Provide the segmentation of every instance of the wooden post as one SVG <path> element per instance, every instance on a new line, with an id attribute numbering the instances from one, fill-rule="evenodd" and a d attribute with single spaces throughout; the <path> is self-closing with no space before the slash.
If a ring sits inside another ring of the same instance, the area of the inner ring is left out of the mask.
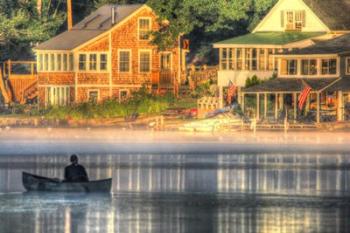
<path id="1" fill-rule="evenodd" d="M 245 93 L 242 93 L 242 97 L 241 108 L 243 115 L 245 111 Z"/>
<path id="2" fill-rule="evenodd" d="M 12 71 L 12 64 L 11 60 L 8 60 L 8 78 L 10 78 Z"/>
<path id="3" fill-rule="evenodd" d="M 275 120 L 278 120 L 278 93 L 276 93 L 275 96 L 275 109 L 274 107 L 275 113 Z"/>
<path id="4" fill-rule="evenodd" d="M 34 76 L 35 71 L 34 70 L 35 66 L 34 68 L 34 63 L 31 63 L 31 75 Z"/>
<path id="5" fill-rule="evenodd" d="M 257 93 L 256 96 L 257 97 L 256 100 L 256 118 L 259 122 L 260 118 L 260 93 Z"/>
<path id="6" fill-rule="evenodd" d="M 224 106 L 224 99 L 223 86 L 219 86 L 219 108 L 223 108 Z"/>
<path id="7" fill-rule="evenodd" d="M 293 100 L 294 114 L 294 121 L 296 121 L 297 117 L 297 93 L 293 93 Z"/>
<path id="8" fill-rule="evenodd" d="M 344 110 L 343 112 L 344 108 L 343 93 L 344 92 L 340 91 L 338 92 L 337 93 L 337 120 L 339 121 L 343 121 L 344 119 Z"/>
<path id="9" fill-rule="evenodd" d="M 267 116 L 267 110 L 268 106 L 267 99 L 268 101 L 267 94 L 268 93 L 264 93 L 264 117 L 266 120 Z"/>
<path id="10" fill-rule="evenodd" d="M 73 22 L 72 9 L 72 0 L 67 0 L 67 22 L 68 30 L 71 30 L 73 26 Z"/>
<path id="11" fill-rule="evenodd" d="M 320 123 L 320 93 L 316 93 L 317 95 L 317 111 L 316 122 L 319 123 Z"/>

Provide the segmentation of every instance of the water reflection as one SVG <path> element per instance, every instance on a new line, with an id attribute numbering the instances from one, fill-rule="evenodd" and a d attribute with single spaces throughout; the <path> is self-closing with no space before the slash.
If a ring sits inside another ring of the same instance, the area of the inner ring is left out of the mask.
<path id="1" fill-rule="evenodd" d="M 86 166 L 91 179 L 101 179 L 113 176 L 113 192 L 128 192 L 155 193 L 159 192 L 170 193 L 196 192 L 217 193 L 243 193 L 291 195 L 332 196 L 338 196 L 347 195 L 350 190 L 350 156 L 339 154 L 255 154 L 237 155 L 233 154 L 223 155 L 204 154 L 200 155 L 172 155 L 143 154 L 125 155 L 82 155 L 80 159 L 82 164 Z M 41 155 L 31 156 L 0 156 L 0 192 L 6 193 L 11 192 L 24 191 L 21 182 L 21 172 L 25 171 L 45 176 L 63 178 L 63 167 L 68 164 L 68 156 L 56 155 L 47 156 Z"/>
<path id="2" fill-rule="evenodd" d="M 80 162 L 86 166 L 91 179 L 101 179 L 113 176 L 113 194 L 105 196 L 98 195 L 58 194 L 41 194 L 13 193 L 24 191 L 21 182 L 21 172 L 24 171 L 50 177 L 63 177 L 63 168 L 69 163 L 67 155 L 52 155 L 0 156 L 0 212 L 0 233 L 25 232 L 32 233 L 51 232 L 78 233 L 82 232 L 161 233 L 244 232 L 255 233 L 286 232 L 290 233 L 309 232 L 350 232 L 350 226 L 350 194 L 350 156 L 343 154 L 281 154 L 154 154 L 80 155 Z"/>
<path id="3" fill-rule="evenodd" d="M 151 233 L 156 232 L 183 233 L 218 232 L 222 233 L 237 232 L 260 233 L 286 232 L 290 233 L 307 232 L 328 232 L 337 233 L 350 231 L 350 223 L 348 219 L 350 215 L 350 202 L 346 199 L 297 198 L 254 196 L 247 197 L 237 196 L 203 195 L 155 195 L 119 194 L 108 197 L 96 195 L 80 196 L 68 196 L 57 194 L 38 195 L 14 194 L 0 196 L 0 232 L 13 233 L 21 232 L 34 233 L 46 232 L 69 233 L 93 233 L 97 232 L 120 233 Z"/>

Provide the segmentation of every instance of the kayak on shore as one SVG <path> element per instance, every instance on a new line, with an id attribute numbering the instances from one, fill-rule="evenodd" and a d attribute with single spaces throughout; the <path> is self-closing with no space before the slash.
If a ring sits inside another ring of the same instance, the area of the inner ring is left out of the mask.
<path id="1" fill-rule="evenodd" d="M 51 192 L 84 192 L 88 193 L 90 192 L 94 193 L 99 192 L 111 192 L 112 179 L 99 180 L 95 181 L 83 182 L 76 182 L 72 183 L 63 181 L 58 179 L 53 179 L 44 177 L 23 172 L 22 175 L 22 180 L 24 188 L 28 191 Z"/>

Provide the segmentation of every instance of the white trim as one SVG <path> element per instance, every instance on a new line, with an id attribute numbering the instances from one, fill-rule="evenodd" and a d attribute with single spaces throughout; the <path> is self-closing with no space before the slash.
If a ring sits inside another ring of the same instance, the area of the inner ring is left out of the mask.
<path id="1" fill-rule="evenodd" d="M 121 102 L 121 92 L 127 92 L 127 97 L 125 98 L 129 98 L 130 94 L 130 90 L 128 89 L 120 89 L 118 95 L 118 99 L 120 104 Z"/>
<path id="2" fill-rule="evenodd" d="M 139 49 L 138 52 L 138 72 L 141 74 L 148 74 L 152 73 L 152 68 L 153 56 L 152 58 L 153 50 L 151 49 Z M 150 54 L 150 56 L 149 71 L 147 72 L 142 72 L 141 69 L 141 54 L 142 52 L 146 52 Z"/>
<path id="3" fill-rule="evenodd" d="M 345 57 L 345 73 L 346 75 L 350 75 L 350 72 L 348 72 L 348 67 L 350 64 L 349 60 L 350 62 L 350 56 L 346 56 L 348 57 Z"/>
<path id="4" fill-rule="evenodd" d="M 36 60 L 38 69 L 37 72 L 40 73 L 70 73 L 74 71 L 70 69 L 70 62 L 69 57 L 72 53 L 67 52 L 61 53 L 63 52 L 53 52 L 49 51 L 51 52 L 40 52 L 36 53 Z M 57 59 L 60 54 L 61 56 L 61 68 L 59 71 L 58 66 Z M 65 54 L 67 57 L 67 70 L 64 70 L 64 58 Z M 55 66 L 53 70 L 51 69 L 52 65 L 52 61 L 51 58 L 52 54 L 54 57 L 54 64 Z M 42 64 L 40 68 L 39 64 L 39 57 L 42 56 Z M 45 57 L 47 54 L 48 58 L 47 62 L 45 61 Z M 46 69 L 45 65 L 48 65 L 47 69 Z"/>
<path id="5" fill-rule="evenodd" d="M 132 50 L 130 49 L 118 49 L 117 59 L 118 63 L 118 73 L 125 74 L 131 74 L 132 72 Z M 120 53 L 122 52 L 128 52 L 129 54 L 129 71 L 120 71 Z"/>
<path id="6" fill-rule="evenodd" d="M 78 61 L 77 60 L 78 64 L 76 71 L 76 72 L 81 73 L 108 73 L 110 72 L 109 57 L 110 57 L 108 51 L 105 52 L 79 52 L 77 53 Z M 101 70 L 100 63 L 101 60 L 100 59 L 101 55 L 106 55 L 107 57 L 107 70 Z M 85 70 L 80 70 L 80 55 L 86 55 L 86 64 Z M 96 71 L 95 69 L 91 70 L 90 67 L 90 56 L 92 55 L 96 55 Z"/>
<path id="7" fill-rule="evenodd" d="M 275 58 L 281 59 L 284 58 L 288 59 L 291 58 L 323 58 L 329 58 L 333 57 L 334 58 L 338 57 L 338 54 L 279 54 L 281 55 L 277 54 L 276 53 Z"/>
<path id="8" fill-rule="evenodd" d="M 338 57 L 309 57 L 305 58 L 297 57 L 289 57 L 283 60 L 296 60 L 297 62 L 297 74 L 295 75 L 282 74 L 282 67 L 281 69 L 282 63 L 283 58 L 278 59 L 279 61 L 278 77 L 281 78 L 338 78 L 340 75 L 340 58 Z M 337 70 L 336 74 L 322 74 L 321 65 L 322 60 L 329 60 L 332 59 L 336 59 L 337 61 Z M 316 65 L 317 73 L 314 75 L 306 75 L 301 73 L 302 65 L 302 60 L 316 60 Z"/>
<path id="9" fill-rule="evenodd" d="M 71 94 L 72 93 L 70 93 L 72 85 L 48 85 L 46 86 L 45 87 L 45 106 L 66 106 L 70 104 L 71 102 L 70 98 Z M 50 92 L 48 92 L 48 88 L 50 88 Z M 48 97 L 50 94 L 50 98 Z M 55 95 L 54 93 L 55 91 Z"/>
<path id="10" fill-rule="evenodd" d="M 161 59 L 163 54 L 169 54 L 170 56 L 170 71 L 173 71 L 173 53 L 170 51 L 163 51 L 159 53 L 159 70 L 163 70 L 161 68 L 162 64 L 162 60 Z"/>
<path id="11" fill-rule="evenodd" d="M 137 22 L 137 37 L 139 41 L 150 41 L 151 39 L 151 38 L 150 34 L 148 39 L 140 39 L 140 20 L 149 20 L 149 27 L 148 31 L 151 32 L 153 27 L 151 26 L 153 26 L 152 17 L 138 17 Z"/>
<path id="12" fill-rule="evenodd" d="M 90 99 L 90 93 L 93 92 L 97 92 L 97 102 L 101 101 L 100 100 L 100 89 L 88 89 L 87 92 L 87 97 L 88 97 L 87 101 L 91 100 Z"/>
<path id="13" fill-rule="evenodd" d="M 279 0 L 275 5 L 264 18 L 260 22 L 255 28 L 253 31 L 253 33 L 258 32 L 259 28 L 266 22 L 271 15 L 275 13 L 275 12 L 281 4 L 285 1 L 291 1 L 289 0 Z M 305 9 L 306 8 L 311 12 L 312 12 L 321 25 L 325 28 L 327 32 L 329 32 L 331 31 L 327 25 L 315 14 L 303 0 L 294 0 L 292 1 L 297 1 L 302 2 L 300 3 L 304 5 Z"/>
<path id="14" fill-rule="evenodd" d="M 253 33 L 257 32 L 258 30 L 273 13 L 274 15 L 274 13 L 277 9 L 279 6 L 280 5 L 281 5 L 284 0 L 279 0 L 269 12 L 260 22 L 254 29 L 252 32 Z"/>

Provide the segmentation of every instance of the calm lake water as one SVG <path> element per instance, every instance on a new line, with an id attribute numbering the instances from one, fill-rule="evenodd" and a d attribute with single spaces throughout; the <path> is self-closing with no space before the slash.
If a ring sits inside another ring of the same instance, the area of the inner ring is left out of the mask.
<path id="1" fill-rule="evenodd" d="M 350 155 L 339 153 L 272 152 L 268 153 L 214 153 L 162 153 L 80 154 L 80 161 L 87 169 L 91 180 L 113 177 L 113 193 L 109 195 L 59 194 L 25 194 L 21 181 L 21 172 L 24 171 L 50 177 L 63 178 L 63 169 L 68 163 L 67 154 L 41 155 L 0 155 L 0 233 L 25 232 L 29 233 L 46 232 L 62 232 L 66 233 L 81 232 L 161 233 L 248 232 L 274 233 L 327 232 L 333 233 L 350 232 Z"/>

